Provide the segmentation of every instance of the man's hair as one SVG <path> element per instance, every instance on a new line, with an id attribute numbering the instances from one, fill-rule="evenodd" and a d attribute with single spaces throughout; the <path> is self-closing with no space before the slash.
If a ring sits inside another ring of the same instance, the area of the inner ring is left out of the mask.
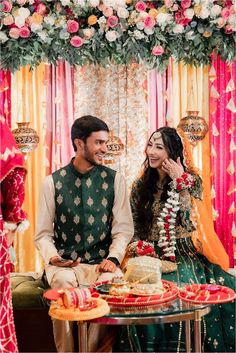
<path id="1" fill-rule="evenodd" d="M 87 138 L 94 132 L 101 131 L 105 131 L 109 132 L 109 129 L 106 123 L 100 119 L 96 117 L 90 115 L 86 115 L 79 118 L 75 120 L 72 126 L 71 131 L 71 138 L 74 151 L 78 150 L 77 149 L 74 142 L 75 139 L 81 139 L 86 143 Z"/>

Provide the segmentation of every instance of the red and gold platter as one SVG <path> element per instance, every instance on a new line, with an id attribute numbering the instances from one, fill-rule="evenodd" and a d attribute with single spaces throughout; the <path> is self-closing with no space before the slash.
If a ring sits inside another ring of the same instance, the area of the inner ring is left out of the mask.
<path id="1" fill-rule="evenodd" d="M 128 294 L 124 296 L 113 296 L 104 294 L 104 298 L 110 306 L 121 307 L 141 307 L 146 306 L 157 305 L 168 301 L 173 300 L 178 297 L 178 289 L 175 283 L 166 280 L 162 280 L 163 288 L 164 288 L 163 293 L 155 294 L 144 296 L 140 296 L 132 294 Z M 96 283 L 95 290 L 99 291 L 105 283 L 107 286 L 107 281 L 102 283 Z M 104 293 L 103 289 L 100 291 Z"/>
<path id="2" fill-rule="evenodd" d="M 179 291 L 179 298 L 183 300 L 183 301 L 190 302 L 194 304 L 203 304 L 201 303 L 216 304 L 230 302 L 236 298 L 236 293 L 232 289 L 225 286 L 206 284 L 190 284 L 192 285 L 187 285 L 180 290 Z"/>

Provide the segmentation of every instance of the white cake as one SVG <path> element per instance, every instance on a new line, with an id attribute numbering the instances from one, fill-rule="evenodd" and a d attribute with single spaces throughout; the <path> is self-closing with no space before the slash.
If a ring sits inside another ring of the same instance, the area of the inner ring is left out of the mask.
<path id="1" fill-rule="evenodd" d="M 136 282 L 144 284 L 156 284 L 156 287 L 162 288 L 161 275 L 161 261 L 158 259 L 153 257 L 147 256 L 138 256 L 140 257 L 135 257 L 128 260 L 127 266 L 127 270 L 125 274 L 125 280 L 126 280 L 132 283 L 132 282 Z"/>

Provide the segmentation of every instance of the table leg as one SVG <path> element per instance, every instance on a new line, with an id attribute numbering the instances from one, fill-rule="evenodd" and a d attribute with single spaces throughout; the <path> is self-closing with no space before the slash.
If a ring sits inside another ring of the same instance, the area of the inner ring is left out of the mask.
<path id="1" fill-rule="evenodd" d="M 194 340 L 195 352 L 200 353 L 201 353 L 201 315 L 199 310 L 197 310 L 195 311 L 194 326 Z"/>
<path id="2" fill-rule="evenodd" d="M 186 320 L 185 323 L 185 342 L 186 352 L 189 353 L 191 352 L 191 344 L 190 329 L 190 320 Z"/>
<path id="3" fill-rule="evenodd" d="M 83 322 L 78 322 L 78 328 L 79 352 L 82 353 L 87 353 L 88 349 L 87 344 L 87 322 L 85 322 L 81 321 Z"/>

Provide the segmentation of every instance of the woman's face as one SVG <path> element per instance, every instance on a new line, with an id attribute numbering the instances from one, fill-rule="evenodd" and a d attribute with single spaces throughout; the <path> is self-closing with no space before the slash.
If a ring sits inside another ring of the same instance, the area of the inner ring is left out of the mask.
<path id="1" fill-rule="evenodd" d="M 158 132 L 153 134 L 153 135 L 149 141 L 146 149 L 146 153 L 148 158 L 150 167 L 153 168 L 157 169 L 161 169 L 163 161 L 168 158 L 168 154 L 166 150 L 160 133 Z"/>

